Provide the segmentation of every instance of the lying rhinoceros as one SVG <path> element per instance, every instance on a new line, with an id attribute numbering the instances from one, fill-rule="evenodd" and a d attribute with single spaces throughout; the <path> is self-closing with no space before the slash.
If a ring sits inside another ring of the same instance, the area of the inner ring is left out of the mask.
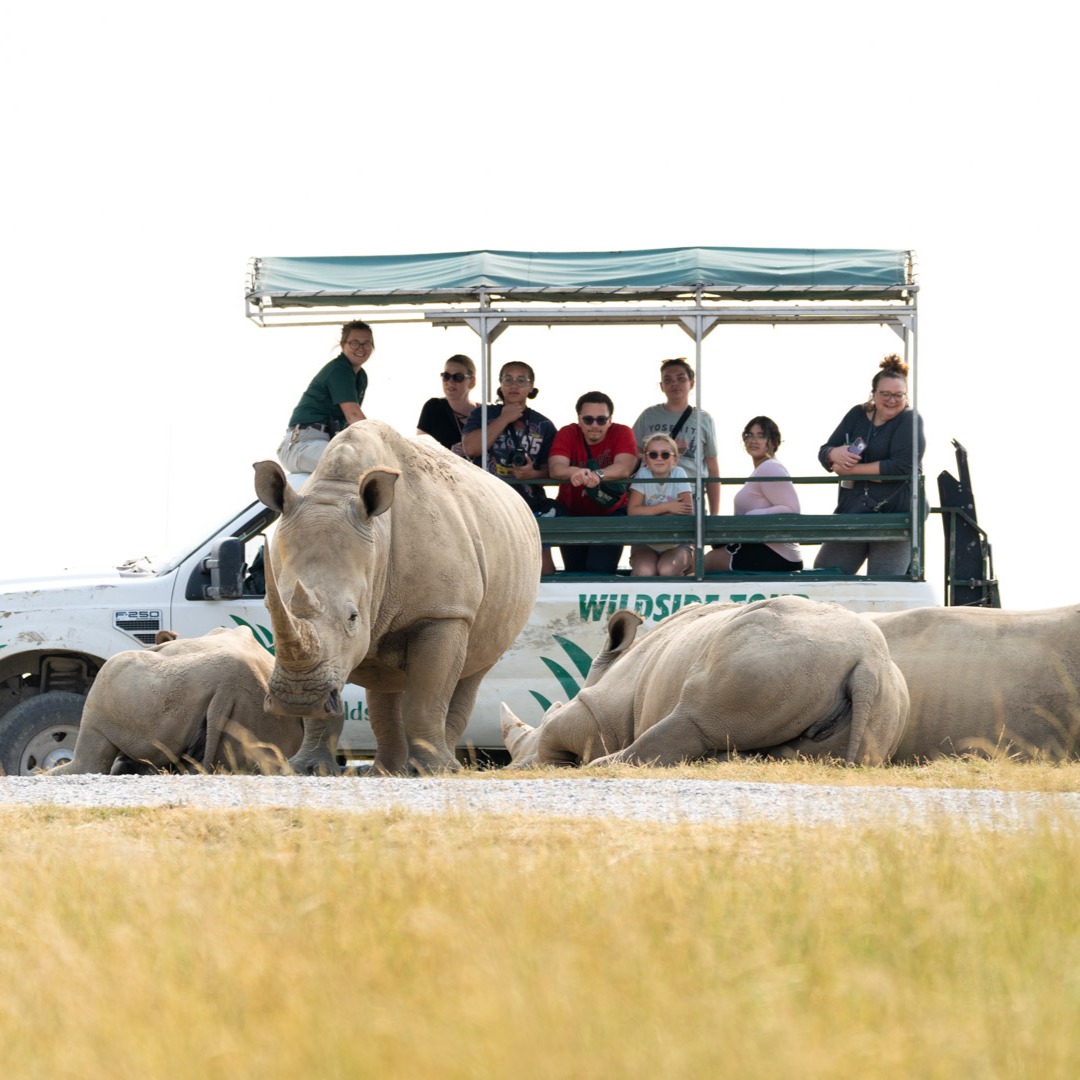
<path id="1" fill-rule="evenodd" d="M 171 631 L 160 632 L 154 647 L 117 653 L 102 666 L 87 696 L 72 761 L 50 770 L 49 774 L 108 773 L 120 760 L 162 769 L 192 762 L 207 770 L 219 766 L 243 771 L 280 768 L 302 741 L 302 724 L 298 719 L 275 716 L 263 711 L 273 660 L 247 627 L 216 628 L 200 638 L 178 639 Z"/>
<path id="2" fill-rule="evenodd" d="M 968 752 L 1005 752 L 1015 757 L 1059 760 L 1080 755 L 1080 607 L 1075 605 L 1043 610 L 1021 611 L 966 607 L 928 608 L 868 616 L 883 632 L 893 658 L 905 676 L 911 699 L 910 717 L 893 759 L 908 761 Z"/>
<path id="3" fill-rule="evenodd" d="M 427 438 L 406 438 L 381 421 L 364 419 L 335 436 L 298 494 L 274 461 L 256 463 L 256 492 L 264 504 L 282 513 L 266 564 L 266 600 L 274 630 L 276 663 L 270 683 L 269 708 L 305 718 L 305 741 L 290 763 L 298 771 L 337 771 L 326 744 L 331 720 L 340 716 L 345 681 L 363 686 L 376 743 L 375 771 L 385 773 L 458 769 L 453 749 L 466 728 L 481 680 L 514 641 L 530 615 L 539 583 L 541 560 L 539 532 L 532 510 L 512 487 Z"/>
<path id="4" fill-rule="evenodd" d="M 872 624 L 837 605 L 784 596 L 746 605 L 718 603 L 688 607 L 662 621 L 640 641 L 635 640 L 640 618 L 629 610 L 618 611 L 609 619 L 606 645 L 594 660 L 583 688 L 571 702 L 549 708 L 540 727 L 530 728 L 503 706 L 503 735 L 514 764 L 631 763 L 668 765 L 718 752 L 766 752 L 842 757 L 851 762 L 877 765 L 888 760 L 900 738 L 908 709 L 907 689 L 881 635 Z"/>

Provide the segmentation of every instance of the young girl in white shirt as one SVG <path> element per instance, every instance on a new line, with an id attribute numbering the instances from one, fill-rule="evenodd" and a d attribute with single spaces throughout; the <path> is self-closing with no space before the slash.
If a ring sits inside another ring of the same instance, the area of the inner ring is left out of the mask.
<path id="1" fill-rule="evenodd" d="M 675 440 L 665 433 L 650 436 L 644 445 L 643 464 L 634 477 L 629 489 L 627 511 L 629 515 L 693 514 L 693 487 L 683 469 L 678 465 L 679 453 Z M 693 547 L 688 544 L 666 545 L 642 545 L 632 545 L 630 561 L 633 576 L 683 576 L 691 569 L 693 562 Z M 656 480 L 662 483 L 637 484 L 638 480 Z"/>

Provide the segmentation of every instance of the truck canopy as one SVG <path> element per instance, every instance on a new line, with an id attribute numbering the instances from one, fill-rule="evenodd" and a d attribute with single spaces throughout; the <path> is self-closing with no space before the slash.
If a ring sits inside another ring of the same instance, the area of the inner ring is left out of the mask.
<path id="1" fill-rule="evenodd" d="M 259 257 L 250 261 L 247 295 L 249 314 L 256 318 L 274 309 L 295 308 L 480 303 L 494 299 L 528 302 L 586 302 L 696 299 L 839 300 L 906 300 L 915 292 L 914 256 L 910 250 L 693 247 L 606 252 L 556 252 L 476 251 L 430 254 L 323 257 Z"/>

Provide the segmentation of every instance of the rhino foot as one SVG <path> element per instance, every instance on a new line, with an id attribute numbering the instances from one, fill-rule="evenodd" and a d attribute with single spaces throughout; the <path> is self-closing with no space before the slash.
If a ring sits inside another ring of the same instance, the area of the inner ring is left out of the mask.
<path id="1" fill-rule="evenodd" d="M 327 752 L 321 753 L 298 754 L 288 760 L 288 766 L 296 775 L 333 776 L 340 775 L 341 769 L 333 755 Z"/>

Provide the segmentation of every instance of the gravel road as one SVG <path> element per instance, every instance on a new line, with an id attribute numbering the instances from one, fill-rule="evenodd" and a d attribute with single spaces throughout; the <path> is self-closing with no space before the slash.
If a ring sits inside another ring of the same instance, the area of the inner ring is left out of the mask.
<path id="1" fill-rule="evenodd" d="M 1048 816 L 1058 820 L 1080 821 L 1080 794 L 1005 792 L 978 790 L 844 787 L 666 779 L 539 778 L 524 780 L 183 776 L 142 777 L 93 775 L 65 777 L 0 777 L 0 806 L 44 804 L 69 807 L 176 806 L 234 808 L 280 807 L 355 812 L 384 812 L 393 809 L 433 813 L 484 813 L 627 819 L 720 824 L 774 823 L 867 825 L 884 820 L 923 826 L 962 819 L 979 828 L 1007 829 L 1027 827 Z"/>

